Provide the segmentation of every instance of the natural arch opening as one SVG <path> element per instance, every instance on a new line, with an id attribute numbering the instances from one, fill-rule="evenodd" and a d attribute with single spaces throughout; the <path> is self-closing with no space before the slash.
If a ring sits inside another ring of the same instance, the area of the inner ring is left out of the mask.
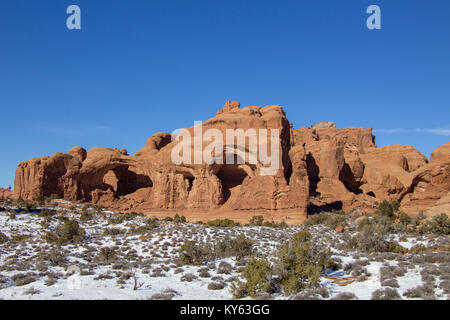
<path id="1" fill-rule="evenodd" d="M 358 182 L 353 173 L 350 167 L 346 162 L 339 174 L 339 180 L 343 183 L 347 190 L 355 194 L 361 194 L 363 191 L 359 187 L 363 184 L 360 182 Z"/>
<path id="2" fill-rule="evenodd" d="M 185 175 L 184 177 L 186 181 L 187 191 L 188 192 L 190 192 L 192 189 L 195 178 L 194 176 L 190 175 Z"/>
<path id="3" fill-rule="evenodd" d="M 240 185 L 242 185 L 244 179 L 248 176 L 244 169 L 241 168 L 236 165 L 224 165 L 219 171 L 217 175 L 222 184 L 223 196 L 223 203 L 226 203 L 233 195 L 238 193 Z"/>
<path id="4" fill-rule="evenodd" d="M 117 192 L 118 181 L 119 181 L 114 171 L 112 170 L 110 170 L 104 175 L 103 180 L 103 184 L 105 184 L 107 189 L 109 189 L 115 192 Z"/>
<path id="5" fill-rule="evenodd" d="M 316 196 L 320 194 L 317 191 L 317 187 L 319 180 L 320 182 L 319 173 L 319 168 L 314 158 L 311 153 L 308 153 L 306 157 L 307 170 L 310 187 L 310 196 Z"/>
<path id="6" fill-rule="evenodd" d="M 139 174 L 131 170 L 130 170 L 128 166 L 121 166 L 110 170 L 104 175 L 103 180 L 103 184 L 105 185 L 105 189 L 111 189 L 114 193 L 114 195 L 118 197 L 133 193 L 138 190 L 144 188 L 152 187 L 153 183 L 151 179 L 147 175 Z"/>

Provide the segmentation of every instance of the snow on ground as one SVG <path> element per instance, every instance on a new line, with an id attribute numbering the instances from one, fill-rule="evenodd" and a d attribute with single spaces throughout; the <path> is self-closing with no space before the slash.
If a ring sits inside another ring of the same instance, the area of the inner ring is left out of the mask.
<path id="1" fill-rule="evenodd" d="M 235 256 L 208 262 L 201 266 L 182 265 L 178 260 L 178 252 L 181 245 L 188 240 L 208 243 L 227 236 L 234 238 L 241 234 L 253 240 L 257 254 L 272 257 L 275 251 L 303 227 L 290 227 L 283 229 L 263 227 L 248 227 L 220 228 L 188 223 L 160 222 L 156 229 L 142 233 L 135 231 L 146 225 L 148 218 L 140 217 L 122 221 L 112 221 L 119 216 L 110 211 L 96 212 L 91 208 L 92 219 L 80 220 L 81 205 L 60 201 L 52 209 L 56 210 L 55 216 L 46 218 L 34 213 L 12 213 L 20 210 L 15 207 L 5 207 L 0 212 L 0 230 L 9 240 L 0 244 L 0 299 L 149 299 L 160 298 L 183 299 L 233 299 L 230 289 L 232 280 L 240 276 L 240 269 L 244 264 Z M 340 269 L 323 275 L 320 285 L 328 290 L 328 295 L 319 298 L 332 299 L 344 293 L 352 293 L 359 299 L 371 299 L 374 291 L 393 286 L 402 298 L 418 298 L 406 292 L 430 284 L 434 299 L 449 299 L 449 252 L 436 253 L 436 258 L 418 254 L 367 254 L 345 249 L 345 238 L 355 234 L 354 229 L 340 235 L 332 229 L 320 225 L 308 228 L 317 243 L 330 249 L 334 258 L 340 260 Z M 55 229 L 65 218 L 78 220 L 85 233 L 81 242 L 60 247 L 46 242 L 44 236 Z M 448 235 L 431 239 L 416 235 L 391 235 L 392 239 L 408 250 L 420 243 L 427 246 L 439 243 L 448 243 Z M 101 248 L 113 248 L 115 258 L 111 261 L 99 261 Z M 223 273 L 219 266 L 222 261 L 230 265 L 229 272 Z M 276 293 L 271 296 L 276 299 L 290 299 L 294 297 Z M 213 289 L 207 287 L 210 283 L 223 283 L 223 288 Z M 386 285 L 386 279 L 397 284 Z M 193 279 L 186 281 L 192 273 Z"/>

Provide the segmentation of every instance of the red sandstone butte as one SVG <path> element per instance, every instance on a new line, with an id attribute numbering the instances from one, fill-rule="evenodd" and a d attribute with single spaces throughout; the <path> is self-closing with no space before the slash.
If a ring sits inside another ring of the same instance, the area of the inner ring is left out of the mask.
<path id="1" fill-rule="evenodd" d="M 332 122 L 320 123 L 314 126 L 293 129 L 281 107 L 277 105 L 241 107 L 238 101 L 228 102 L 214 117 L 204 122 L 202 128 L 203 132 L 211 128 L 217 129 L 225 135 L 226 129 L 279 129 L 279 169 L 274 175 L 261 175 L 263 163 L 223 164 L 174 164 L 171 159 L 171 152 L 178 142 L 172 141 L 170 133 L 157 133 L 150 137 L 144 147 L 134 155 L 129 155 L 125 149 L 94 148 L 87 151 L 80 147 L 75 147 L 64 153 L 29 160 L 19 164 L 15 176 L 15 195 L 24 199 L 32 199 L 40 195 L 49 196 L 55 194 L 61 198 L 98 204 L 117 210 L 142 212 L 159 217 L 183 213 L 190 221 L 224 218 L 245 222 L 255 215 L 263 215 L 266 220 L 285 221 L 289 223 L 299 223 L 304 221 L 308 213 L 331 209 L 349 211 L 353 209 L 373 210 L 378 202 L 384 200 L 396 200 L 401 202 L 401 209 L 410 214 L 415 214 L 422 210 L 430 214 L 450 211 L 450 142 L 433 151 L 430 162 L 412 146 L 393 145 L 377 148 L 371 129 L 353 127 L 338 129 Z M 244 159 L 249 155 L 249 150 L 245 148 L 236 154 Z M 0 197 L 10 195 L 11 191 L 0 191 Z M 193 135 L 194 128 L 186 128 Z M 209 144 L 203 142 L 203 149 Z"/>

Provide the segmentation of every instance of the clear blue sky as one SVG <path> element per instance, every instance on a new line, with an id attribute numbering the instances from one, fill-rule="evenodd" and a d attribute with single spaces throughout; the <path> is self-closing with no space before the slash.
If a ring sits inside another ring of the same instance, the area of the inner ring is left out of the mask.
<path id="1" fill-rule="evenodd" d="M 98 146 L 125 148 L 134 154 L 153 133 L 160 131 L 171 132 L 177 128 L 191 126 L 194 120 L 206 120 L 214 115 L 227 99 L 239 100 L 242 105 L 282 104 L 295 128 L 323 121 L 334 121 L 338 127 L 355 126 L 374 127 L 377 145 L 411 144 L 428 157 L 431 151 L 450 139 L 450 1 L 434 0 L 357 1 L 343 0 L 286 1 L 242 0 L 136 0 L 130 1 L 66 0 L 1 0 L 0 5 L 0 99 L 1 125 L 0 187 L 12 184 L 17 163 L 33 157 L 68 151 L 72 146 L 79 145 L 87 149 Z M 80 5 L 82 13 L 82 31 L 69 31 L 66 27 L 66 8 L 71 4 Z M 366 29 L 366 8 L 372 4 L 380 5 L 382 14 L 382 29 L 373 31 Z"/>

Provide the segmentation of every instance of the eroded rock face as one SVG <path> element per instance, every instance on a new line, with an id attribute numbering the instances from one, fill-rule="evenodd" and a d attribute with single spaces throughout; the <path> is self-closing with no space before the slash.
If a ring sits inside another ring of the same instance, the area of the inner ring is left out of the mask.
<path id="1" fill-rule="evenodd" d="M 202 213 L 205 221 L 210 216 L 227 217 L 228 213 L 239 212 L 239 216 L 252 216 L 261 212 L 266 213 L 274 220 L 288 217 L 294 221 L 302 221 L 308 212 L 333 209 L 373 209 L 378 200 L 402 200 L 402 210 L 415 213 L 419 210 L 447 208 L 450 203 L 450 143 L 434 151 L 430 162 L 413 147 L 396 145 L 376 148 L 372 129 L 352 128 L 337 129 L 332 122 L 320 123 L 315 126 L 293 129 L 281 107 L 274 105 L 264 107 L 252 106 L 241 108 L 238 101 L 228 101 L 215 117 L 203 123 L 201 127 L 202 134 L 211 129 L 225 137 L 228 129 L 239 129 L 256 136 L 256 149 L 248 142 L 241 149 L 233 149 L 234 163 L 226 163 L 226 155 L 231 147 L 225 139 L 220 149 L 215 149 L 209 154 L 216 159 L 221 156 L 225 163 L 211 163 L 202 158 L 195 163 L 196 148 L 194 144 L 183 151 L 190 150 L 189 163 L 174 163 L 172 156 L 180 147 L 181 135 L 175 141 L 168 133 L 155 133 L 146 143 L 144 147 L 132 156 L 124 149 L 95 148 L 87 151 L 80 147 L 74 147 L 67 153 L 57 153 L 51 156 L 28 160 L 18 165 L 15 180 L 15 193 L 25 199 L 32 199 L 40 195 L 49 196 L 55 194 L 62 198 L 99 204 L 121 210 L 131 210 L 152 213 L 169 211 Z M 262 160 L 258 151 L 268 141 L 270 146 L 276 146 L 278 169 L 270 174 L 266 174 L 269 165 Z M 215 137 L 200 145 L 200 151 L 205 152 Z M 193 137 L 198 127 L 184 129 Z M 270 132 L 275 130 L 279 133 L 273 141 Z"/>
<path id="2" fill-rule="evenodd" d="M 11 186 L 7 187 L 9 188 L 0 188 L 0 200 L 4 200 L 14 198 L 15 196 L 14 192 L 11 190 Z"/>
<path id="3" fill-rule="evenodd" d="M 190 164 L 183 163 L 175 164 L 172 159 L 172 153 L 179 143 L 166 133 L 157 133 L 150 138 L 142 149 L 132 156 L 122 149 L 95 148 L 87 151 L 80 147 L 74 147 L 67 154 L 57 153 L 50 157 L 44 157 L 20 163 L 16 172 L 15 184 L 17 192 L 25 199 L 32 199 L 40 195 L 49 196 L 55 194 L 60 197 L 72 200 L 81 200 L 124 210 L 155 211 L 165 210 L 248 211 L 261 210 L 265 211 L 296 210 L 295 215 L 303 217 L 309 202 L 308 198 L 309 182 L 307 174 L 305 152 L 303 148 L 291 147 L 291 129 L 281 106 L 268 106 L 263 108 L 255 106 L 240 108 L 239 102 L 233 101 L 225 104 L 215 117 L 202 124 L 202 132 L 214 129 L 225 137 L 228 129 L 241 129 L 245 132 L 254 132 L 258 146 L 254 151 L 248 142 L 244 147 L 233 151 L 235 161 L 230 164 L 207 163 L 203 158 L 199 164 L 194 161 L 195 148 L 194 143 L 190 148 Z M 271 147 L 270 130 L 277 130 L 276 140 L 278 169 L 270 175 L 262 174 L 268 165 L 259 159 L 258 147 L 268 141 Z M 227 152 L 231 147 L 224 138 L 222 149 L 214 151 L 214 156 L 222 155 L 224 163 Z M 195 127 L 185 129 L 194 137 Z M 204 142 L 200 150 L 204 151 L 208 146 L 209 142 Z M 267 134 L 259 130 L 266 130 Z"/>
<path id="4" fill-rule="evenodd" d="M 450 213 L 450 141 L 433 151 L 430 158 L 430 162 L 412 173 L 413 177 L 410 187 L 402 199 L 402 209 L 412 213 L 417 213 L 423 210 L 431 215 L 442 213 Z"/>

